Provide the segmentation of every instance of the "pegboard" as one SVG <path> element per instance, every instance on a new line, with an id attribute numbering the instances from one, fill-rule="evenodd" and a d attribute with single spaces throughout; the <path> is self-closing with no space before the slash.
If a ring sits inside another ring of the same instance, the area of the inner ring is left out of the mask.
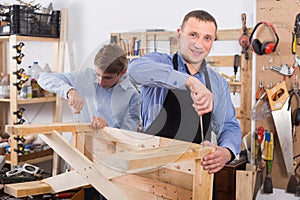
<path id="1" fill-rule="evenodd" d="M 256 55 L 256 88 L 252 90 L 257 90 L 262 81 L 264 88 L 269 88 L 284 80 L 284 76 L 278 72 L 272 69 L 275 65 L 281 67 L 284 63 L 289 67 L 293 67 L 295 63 L 295 56 L 292 52 L 292 43 L 295 20 L 298 13 L 300 13 L 300 2 L 297 0 L 257 0 L 257 6 L 256 11 L 257 15 L 256 19 L 257 19 L 256 23 L 265 22 L 271 23 L 275 29 L 279 38 L 279 42 L 275 52 L 265 55 Z M 273 167 L 273 186 L 276 188 L 286 189 L 290 176 L 285 171 L 285 166 L 277 137 L 275 137 L 275 143 Z M 275 42 L 275 37 L 270 28 L 264 25 L 260 25 L 255 32 L 256 34 L 252 39 L 258 39 L 263 43 L 267 41 Z M 256 120 L 256 127 L 262 126 L 266 129 L 272 132 L 275 132 L 275 128 L 272 115 L 261 120 Z M 295 67 L 293 75 L 291 77 L 287 76 L 285 77 L 287 88 L 288 90 L 292 90 L 294 81 L 299 82 L 300 76 L 299 71 L 299 67 Z M 297 125 L 296 132 L 296 136 L 294 137 L 293 146 L 294 156 L 300 154 L 300 129 Z M 298 106 L 295 97 L 292 100 L 292 109 L 293 117 Z M 296 45 L 296 55 L 300 55 L 300 46 Z M 283 121 L 282 123 L 288 123 Z M 254 28 L 256 24 L 253 25 Z"/>

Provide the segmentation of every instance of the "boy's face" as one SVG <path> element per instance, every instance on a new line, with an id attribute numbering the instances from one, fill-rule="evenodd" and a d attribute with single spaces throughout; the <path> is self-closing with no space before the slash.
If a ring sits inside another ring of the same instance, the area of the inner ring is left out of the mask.
<path id="1" fill-rule="evenodd" d="M 98 82 L 104 89 L 108 89 L 114 86 L 119 80 L 122 75 L 121 73 L 117 74 L 117 73 L 112 74 L 110 73 L 106 73 L 101 70 L 102 69 L 97 68 L 96 70 L 96 74 L 97 76 Z"/>

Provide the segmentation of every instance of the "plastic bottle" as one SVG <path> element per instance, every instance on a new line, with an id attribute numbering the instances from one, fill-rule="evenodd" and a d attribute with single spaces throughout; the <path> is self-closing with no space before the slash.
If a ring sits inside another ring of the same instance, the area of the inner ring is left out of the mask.
<path id="1" fill-rule="evenodd" d="M 34 61 L 32 66 L 30 67 L 29 65 L 29 70 L 28 74 L 32 77 L 31 78 L 36 80 L 38 79 L 41 72 L 42 72 L 42 68 L 39 66 L 37 61 Z"/>
<path id="2" fill-rule="evenodd" d="M 46 63 L 43 69 L 43 72 L 51 72 L 52 71 L 48 63 Z"/>
<path id="3" fill-rule="evenodd" d="M 27 98 L 30 99 L 32 98 L 32 87 L 33 86 L 29 85 L 27 87 Z"/>

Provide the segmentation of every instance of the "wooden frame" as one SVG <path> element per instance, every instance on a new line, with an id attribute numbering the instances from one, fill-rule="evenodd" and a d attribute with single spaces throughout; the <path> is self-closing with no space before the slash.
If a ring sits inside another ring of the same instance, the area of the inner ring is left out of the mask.
<path id="1" fill-rule="evenodd" d="M 5 185 L 4 191 L 9 194 L 18 197 L 47 193 L 55 193 L 84 186 L 91 185 L 104 195 L 108 199 L 142 199 L 146 200 L 155 199 L 180 199 L 207 200 L 212 199 L 213 174 L 209 174 L 200 164 L 203 157 L 215 150 L 211 147 L 206 147 L 196 144 L 175 140 L 119 129 L 107 127 L 99 130 L 92 130 L 88 124 L 62 123 L 48 125 L 7 125 L 6 130 L 11 136 L 31 134 L 40 134 L 40 136 L 56 153 L 72 166 L 74 170 L 70 172 L 61 174 L 41 181 Z M 72 145 L 65 141 L 60 134 L 63 132 L 73 132 L 73 138 Z"/>

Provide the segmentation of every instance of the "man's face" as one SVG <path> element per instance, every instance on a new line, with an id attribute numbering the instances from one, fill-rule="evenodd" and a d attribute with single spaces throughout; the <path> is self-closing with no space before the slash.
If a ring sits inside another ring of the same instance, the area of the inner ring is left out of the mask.
<path id="1" fill-rule="evenodd" d="M 112 87 L 117 84 L 117 83 L 119 80 L 121 76 L 121 73 L 117 74 L 117 73 L 112 74 L 110 73 L 106 73 L 102 71 L 103 70 L 97 68 L 96 70 L 96 74 L 97 76 L 98 82 L 104 89 L 108 89 Z"/>
<path id="2" fill-rule="evenodd" d="M 214 41 L 216 37 L 216 25 L 212 22 L 208 22 L 200 21 L 194 17 L 188 19 L 182 29 L 178 29 L 179 50 L 184 59 L 188 65 L 196 66 L 200 66 L 202 60 L 206 58 L 210 51 L 212 47 Z"/>

